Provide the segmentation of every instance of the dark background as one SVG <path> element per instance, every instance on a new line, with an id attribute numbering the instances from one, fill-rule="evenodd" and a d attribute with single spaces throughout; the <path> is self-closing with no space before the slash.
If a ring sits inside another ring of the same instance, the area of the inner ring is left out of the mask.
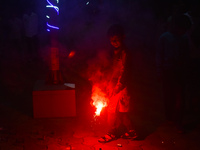
<path id="1" fill-rule="evenodd" d="M 133 84 L 133 92 L 138 99 L 142 98 L 142 94 L 137 93 L 147 93 L 152 94 L 147 87 L 150 85 L 151 89 L 155 89 L 154 94 L 161 94 L 157 89 L 158 85 L 156 77 L 155 58 L 156 45 L 160 34 L 166 31 L 166 24 L 168 17 L 172 15 L 177 8 L 183 13 L 198 7 L 198 1 L 192 0 L 177 1 L 171 0 L 101 0 L 91 0 L 88 6 L 86 5 L 87 1 L 85 0 L 60 0 L 59 31 L 60 68 L 66 82 L 72 82 L 87 81 L 88 60 L 95 57 L 98 52 L 105 51 L 111 47 L 106 36 L 107 28 L 114 23 L 120 23 L 125 27 L 126 35 L 126 42 L 132 53 L 132 70 L 134 75 L 131 81 Z M 25 108 L 27 112 L 31 112 L 29 108 L 32 108 L 31 103 L 31 94 L 36 80 L 45 79 L 49 71 L 49 36 L 46 30 L 46 18 L 47 10 L 45 7 L 47 1 L 35 0 L 30 1 L 24 0 L 14 1 L 9 0 L 1 2 L 0 8 L 1 52 L 1 88 L 2 96 L 11 97 L 12 101 L 8 98 L 3 98 L 2 101 L 14 105 L 21 102 L 19 100 L 15 101 L 15 96 L 20 97 L 30 96 L 30 101 L 25 103 L 30 106 Z M 39 54 L 39 59 L 36 61 L 29 61 L 26 55 L 22 57 L 9 43 L 9 30 L 8 21 L 13 13 L 17 14 L 20 19 L 28 8 L 36 12 L 39 18 L 39 33 L 38 35 L 40 43 Z M 76 52 L 75 56 L 70 59 L 67 56 L 72 50 Z"/>

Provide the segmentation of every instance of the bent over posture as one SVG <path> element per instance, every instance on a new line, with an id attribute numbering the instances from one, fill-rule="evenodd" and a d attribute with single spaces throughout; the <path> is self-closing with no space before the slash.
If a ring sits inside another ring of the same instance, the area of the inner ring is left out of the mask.
<path id="1" fill-rule="evenodd" d="M 127 49 L 123 41 L 124 41 L 124 32 L 122 26 L 115 24 L 117 25 L 113 25 L 109 28 L 108 33 L 107 32 L 111 44 L 114 48 L 112 55 L 111 79 L 110 80 L 107 89 L 109 97 L 109 101 L 107 109 L 108 109 L 108 121 L 109 129 L 108 133 L 99 139 L 98 141 L 102 143 L 109 142 L 116 139 L 120 137 L 125 138 L 132 138 L 132 139 L 137 137 L 135 132 L 132 128 L 131 121 L 129 116 L 130 106 L 130 96 L 128 95 L 127 84 L 127 80 L 128 80 L 126 75 L 127 69 L 127 55 L 126 51 Z"/>

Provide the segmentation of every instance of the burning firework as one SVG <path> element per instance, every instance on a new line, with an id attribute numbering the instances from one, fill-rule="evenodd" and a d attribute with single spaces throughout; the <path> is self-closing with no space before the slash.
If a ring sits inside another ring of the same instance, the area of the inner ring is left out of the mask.
<path id="1" fill-rule="evenodd" d="M 93 107 L 94 105 L 96 109 L 95 114 L 95 116 L 100 116 L 100 114 L 103 108 L 107 106 L 108 98 L 107 98 L 105 93 L 97 86 L 93 86 L 92 91 L 92 97 L 91 97 L 93 101 Z"/>

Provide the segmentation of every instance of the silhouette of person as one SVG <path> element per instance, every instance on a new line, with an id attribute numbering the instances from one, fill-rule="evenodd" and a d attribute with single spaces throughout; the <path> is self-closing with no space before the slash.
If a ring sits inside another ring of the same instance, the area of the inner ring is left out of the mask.
<path id="1" fill-rule="evenodd" d="M 184 109 L 185 91 L 185 85 L 186 81 L 187 69 L 189 58 L 189 42 L 188 37 L 186 33 L 191 26 L 190 19 L 186 15 L 180 14 L 182 15 L 175 15 L 171 17 L 170 23 L 169 30 L 161 35 L 158 42 L 158 46 L 156 54 L 156 61 L 158 77 L 161 79 L 163 87 L 164 104 L 165 108 L 166 119 L 171 122 L 173 122 L 177 126 L 178 132 L 182 133 L 184 131 L 182 122 Z"/>

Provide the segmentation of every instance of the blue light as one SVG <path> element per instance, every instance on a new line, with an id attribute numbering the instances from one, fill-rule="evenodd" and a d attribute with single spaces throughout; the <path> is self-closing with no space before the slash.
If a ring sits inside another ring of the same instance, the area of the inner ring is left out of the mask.
<path id="1" fill-rule="evenodd" d="M 48 4 L 50 4 L 45 6 L 48 8 L 54 8 L 59 16 L 59 7 L 55 6 L 48 0 L 47 1 Z M 59 1 L 57 0 L 57 4 Z"/>
<path id="2" fill-rule="evenodd" d="M 59 15 L 59 7 L 53 4 L 57 3 L 58 5 L 59 1 L 60 0 L 46 0 L 47 3 L 46 8 L 53 8 L 53 12 L 54 10 L 58 13 L 56 14 Z M 46 25 L 47 23 L 47 31 L 50 32 L 52 28 L 53 29 L 59 30 L 59 27 L 57 26 L 52 25 L 52 22 L 50 25 L 47 21 Z M 48 13 L 46 16 L 46 17 L 48 20 L 52 18 L 52 15 L 51 17 Z"/>
<path id="3" fill-rule="evenodd" d="M 51 25 L 47 22 L 47 26 L 51 28 L 56 29 L 57 29 L 58 31 L 59 27 Z"/>
<path id="4" fill-rule="evenodd" d="M 89 5 L 90 2 L 89 1 L 85 4 L 88 5 Z"/>

